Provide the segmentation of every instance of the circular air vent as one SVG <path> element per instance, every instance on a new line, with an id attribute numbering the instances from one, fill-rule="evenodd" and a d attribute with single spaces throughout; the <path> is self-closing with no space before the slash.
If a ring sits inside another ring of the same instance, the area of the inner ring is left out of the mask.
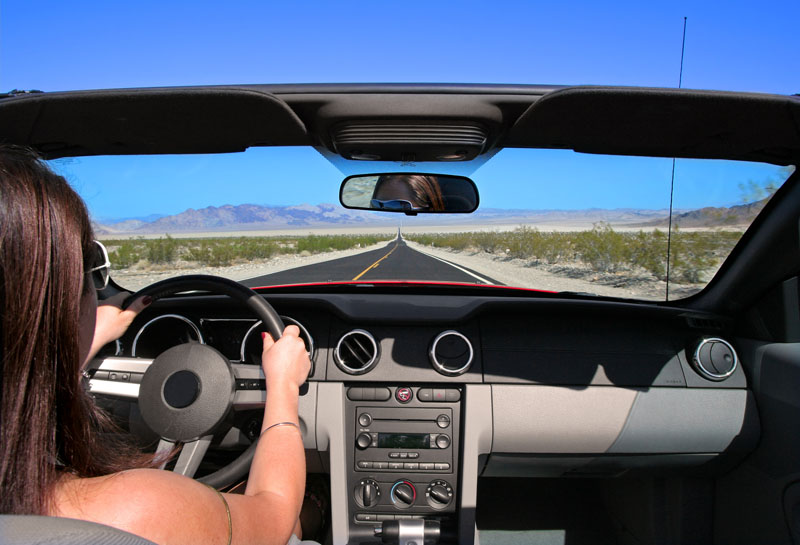
<path id="1" fill-rule="evenodd" d="M 357 329 L 349 332 L 342 336 L 336 346 L 334 356 L 334 360 L 338 367 L 348 374 L 357 375 L 363 374 L 367 372 L 377 363 L 379 354 L 378 344 L 370 333 L 364 330 Z"/>
<path id="2" fill-rule="evenodd" d="M 430 360 L 433 366 L 439 373 L 449 376 L 456 376 L 465 373 L 470 367 L 472 363 L 474 355 L 472 344 L 464 335 L 456 331 L 450 330 L 441 333 L 435 338 L 431 346 L 429 353 Z"/>
<path id="3" fill-rule="evenodd" d="M 725 340 L 718 338 L 704 338 L 698 344 L 693 354 L 692 363 L 695 368 L 703 377 L 713 381 L 720 381 L 725 379 L 733 374 L 738 363 L 737 355 L 733 347 Z"/>

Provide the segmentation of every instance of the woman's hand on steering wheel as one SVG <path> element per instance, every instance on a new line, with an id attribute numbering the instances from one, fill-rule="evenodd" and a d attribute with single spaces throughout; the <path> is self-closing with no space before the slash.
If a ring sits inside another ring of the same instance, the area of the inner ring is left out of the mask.
<path id="1" fill-rule="evenodd" d="M 297 390 L 304 383 L 310 370 L 310 362 L 307 350 L 303 341 L 300 337 L 300 329 L 294 325 L 289 325 L 285 329 L 281 338 L 276 343 L 268 332 L 262 334 L 263 340 L 262 367 L 265 374 L 267 390 L 278 388 L 282 385 L 289 385 Z"/>
<path id="2" fill-rule="evenodd" d="M 103 346 L 120 338 L 127 330 L 138 314 L 152 302 L 152 297 L 146 296 L 137 298 L 123 310 L 122 305 L 131 294 L 127 292 L 122 292 L 98 302 L 96 314 L 95 329 L 90 351 L 87 357 L 87 361 L 91 360 Z"/>

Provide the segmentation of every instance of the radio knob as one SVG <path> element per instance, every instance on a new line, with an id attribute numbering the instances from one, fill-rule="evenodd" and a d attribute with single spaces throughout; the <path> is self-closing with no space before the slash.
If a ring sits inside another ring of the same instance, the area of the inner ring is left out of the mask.
<path id="1" fill-rule="evenodd" d="M 435 442 L 437 447 L 441 449 L 449 448 L 450 444 L 450 437 L 445 434 L 441 434 L 436 437 Z"/>
<path id="2" fill-rule="evenodd" d="M 367 427 L 371 424 L 372 420 L 371 414 L 367 413 L 363 413 L 359 415 L 358 419 L 359 425 L 363 427 Z"/>
<path id="3" fill-rule="evenodd" d="M 371 445 L 372 441 L 372 436 L 368 433 L 365 432 L 358 435 L 356 442 L 358 448 L 363 450 L 367 448 Z"/>
<path id="4" fill-rule="evenodd" d="M 416 497 L 416 490 L 413 485 L 413 484 L 408 481 L 398 481 L 392 488 L 391 497 L 396 506 L 400 508 L 408 508 L 414 504 Z"/>
<path id="5" fill-rule="evenodd" d="M 362 479 L 356 487 L 354 494 L 356 502 L 362 507 L 367 508 L 377 505 L 380 497 L 380 489 L 378 483 L 372 479 Z"/>

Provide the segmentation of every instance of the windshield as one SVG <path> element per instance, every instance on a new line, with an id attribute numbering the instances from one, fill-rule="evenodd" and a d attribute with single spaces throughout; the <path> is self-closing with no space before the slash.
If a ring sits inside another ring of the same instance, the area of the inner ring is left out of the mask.
<path id="1" fill-rule="evenodd" d="M 50 161 L 55 170 L 67 177 L 89 206 L 97 238 L 106 243 L 112 264 L 112 278 L 125 289 L 136 290 L 170 276 L 201 273 L 224 276 L 254 287 L 310 283 L 391 281 L 488 285 L 658 301 L 680 299 L 703 289 L 772 194 L 792 174 L 794 167 L 730 161 L 608 156 L 576 153 L 568 150 L 507 149 L 473 162 L 406 164 L 346 161 L 310 147 L 252 148 L 242 153 L 212 155 L 83 157 Z M 344 209 L 338 202 L 339 185 L 347 174 L 403 171 L 466 175 L 474 179 L 480 194 L 480 207 L 472 214 L 414 216 Z"/>

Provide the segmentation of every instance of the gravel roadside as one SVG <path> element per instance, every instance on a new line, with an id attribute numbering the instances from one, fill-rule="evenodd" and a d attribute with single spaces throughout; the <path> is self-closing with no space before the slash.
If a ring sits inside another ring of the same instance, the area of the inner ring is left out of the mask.
<path id="1" fill-rule="evenodd" d="M 666 284 L 644 271 L 638 272 L 600 273 L 578 263 L 552 265 L 536 263 L 521 259 L 514 259 L 501 255 L 469 250 L 458 252 L 423 245 L 405 240 L 411 248 L 470 269 L 483 276 L 487 276 L 505 285 L 559 292 L 564 291 L 586 293 L 604 296 L 653 300 L 664 300 Z M 697 292 L 703 286 L 670 283 L 670 299 L 682 298 Z"/>
<path id="2" fill-rule="evenodd" d="M 505 285 L 559 292 L 564 291 L 586 293 L 604 296 L 653 300 L 664 300 L 665 284 L 646 272 L 600 273 L 578 263 L 551 265 L 510 258 L 500 255 L 468 250 L 459 252 L 426 246 L 406 240 L 411 248 L 471 270 L 482 276 L 487 276 Z M 172 264 L 168 268 L 140 267 L 135 266 L 117 271 L 112 269 L 112 278 L 127 290 L 135 291 L 160 280 L 178 275 L 191 274 L 207 274 L 242 280 L 353 255 L 387 246 L 385 241 L 367 247 L 309 255 L 282 254 L 268 260 L 239 263 L 225 267 L 198 267 L 190 262 L 179 262 Z M 670 285 L 670 299 L 682 298 L 698 291 L 702 286 L 677 284 Z"/>

